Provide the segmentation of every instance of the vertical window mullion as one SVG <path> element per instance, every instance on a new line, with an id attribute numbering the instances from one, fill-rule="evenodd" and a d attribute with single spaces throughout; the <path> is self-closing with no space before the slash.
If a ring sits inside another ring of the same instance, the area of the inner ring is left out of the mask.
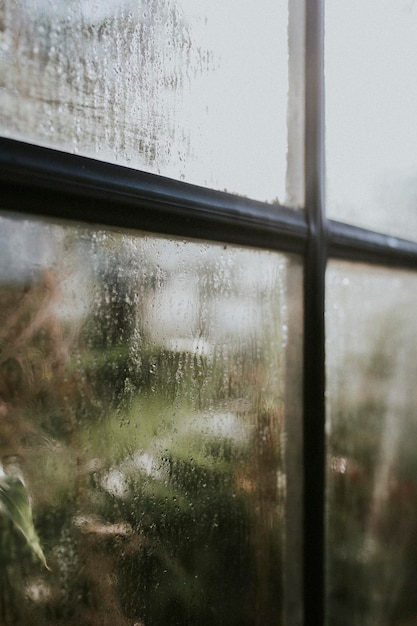
<path id="1" fill-rule="evenodd" d="M 305 51 L 306 55 L 305 122 L 305 203 L 309 228 L 309 236 L 305 260 L 304 370 L 304 528 L 303 532 L 304 550 L 304 626 L 324 624 L 324 601 L 325 569 L 324 546 L 325 468 L 325 413 L 324 294 L 326 258 L 326 225 L 324 211 L 324 0 L 307 0 L 306 5 L 306 36 Z"/>

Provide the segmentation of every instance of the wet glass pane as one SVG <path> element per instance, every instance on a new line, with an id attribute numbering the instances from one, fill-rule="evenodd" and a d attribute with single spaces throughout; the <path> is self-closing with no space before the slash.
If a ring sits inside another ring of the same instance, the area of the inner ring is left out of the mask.
<path id="1" fill-rule="evenodd" d="M 417 106 L 417 84 L 415 78 L 415 68 L 417 60 L 417 4 L 411 0 L 331 0 L 326 3 L 326 154 L 328 215 L 338 220 L 409 239 L 417 239 L 417 213 L 415 209 L 417 196 L 417 128 L 415 122 L 415 113 Z"/>
<path id="2" fill-rule="evenodd" d="M 404 626 L 417 623 L 417 603 L 415 591 L 417 572 L 416 534 L 417 530 L 417 422 L 416 408 L 417 350 L 417 276 L 411 273 L 336 263 L 331 263 L 327 280 L 327 361 L 328 523 L 327 543 L 328 557 L 328 625 L 353 626 Z"/>
<path id="3" fill-rule="evenodd" d="M 0 552 L 0 612 L 2 624 L 143 626 L 190 625 L 277 625 L 283 623 L 283 567 L 286 489 L 285 448 L 285 409 L 289 309 L 300 308 L 301 269 L 283 254 L 224 246 L 3 217 L 0 226 Z M 291 349 L 291 373 L 297 380 L 297 363 L 296 342 Z M 289 268 L 292 276 L 291 290 L 286 287 Z"/>
<path id="4" fill-rule="evenodd" d="M 260 3 L 237 0 L 118 0 L 53 2 L 49 0 L 7 0 L 0 4 L 0 39 L 1 135 L 41 144 L 214 188 L 273 202 L 286 201 L 286 175 L 291 177 L 290 200 L 300 202 L 301 191 L 294 193 L 295 170 L 302 171 L 302 156 L 291 150 L 291 173 L 287 173 L 288 25 L 288 1 L 264 0 Z M 292 103 L 300 108 L 302 95 L 296 86 L 291 92 Z M 295 110 L 289 121 L 290 127 L 303 125 Z M 299 54 L 299 46 L 291 27 L 294 55 Z"/>

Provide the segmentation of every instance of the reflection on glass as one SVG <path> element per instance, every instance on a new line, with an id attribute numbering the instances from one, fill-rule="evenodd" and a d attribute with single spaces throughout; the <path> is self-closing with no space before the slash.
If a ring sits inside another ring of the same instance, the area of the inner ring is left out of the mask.
<path id="1" fill-rule="evenodd" d="M 409 0 L 332 0 L 326 3 L 326 146 L 328 215 L 335 219 L 402 237 L 417 239 L 417 214 L 415 210 L 417 194 L 417 130 L 415 122 L 415 113 L 417 105 L 417 84 L 415 78 L 415 66 L 417 58 L 417 4 Z"/>
<path id="2" fill-rule="evenodd" d="M 417 571 L 417 554 L 415 537 L 417 530 L 417 447 L 416 390 L 417 276 L 405 272 L 351 266 L 334 262 L 329 268 L 327 290 L 328 469 L 328 624 L 367 626 L 403 626 L 417 622 L 417 604 L 415 590 Z"/>
<path id="3" fill-rule="evenodd" d="M 83 624 L 164 626 L 169 625 L 282 625 L 283 599 L 282 569 L 286 478 L 284 466 L 284 385 L 288 302 L 286 286 L 288 258 L 278 254 L 217 245 L 2 218 L 0 234 L 0 464 L 0 611 L 2 624 L 73 625 Z"/>
<path id="4" fill-rule="evenodd" d="M 265 201 L 285 201 L 287 137 L 288 56 L 287 41 L 288 3 L 264 0 L 260 3 L 237 0 L 204 2 L 200 0 L 106 0 L 94 4 L 88 0 L 72 0 L 54 3 L 49 0 L 24 0 L 0 5 L 0 40 L 1 134 L 156 173 L 221 190 L 225 189 Z"/>

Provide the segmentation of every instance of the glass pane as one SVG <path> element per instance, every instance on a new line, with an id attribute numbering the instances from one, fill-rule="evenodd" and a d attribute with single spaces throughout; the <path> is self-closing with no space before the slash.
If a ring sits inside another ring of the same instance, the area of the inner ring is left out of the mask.
<path id="1" fill-rule="evenodd" d="M 287 149 L 288 47 L 288 1 L 262 0 L 261 4 L 239 0 L 124 0 L 93 3 L 88 0 L 72 0 L 54 3 L 49 0 L 4 1 L 0 7 L 1 44 L 0 51 L 0 77 L 2 118 L 0 129 L 2 135 L 53 147 L 214 188 L 273 202 L 286 201 Z M 301 94 L 292 93 L 291 98 L 300 101 Z M 290 120 L 290 125 L 299 124 L 301 120 Z M 301 154 L 296 160 L 301 171 Z"/>
<path id="2" fill-rule="evenodd" d="M 287 257 L 275 253 L 71 226 L 2 218 L 0 233 L 1 370 L 0 387 L 0 606 L 3 624 L 72 625 L 84 624 L 123 625 L 275 625 L 283 623 L 283 562 L 286 489 L 284 403 L 288 325 L 287 270 L 293 265 Z M 292 307 L 300 305 L 301 269 L 291 289 Z"/>
<path id="3" fill-rule="evenodd" d="M 332 263 L 327 276 L 327 296 L 328 464 L 328 624 L 367 626 L 401 626 L 417 623 L 417 602 L 414 590 L 417 573 L 417 555 L 415 538 L 417 530 L 417 429 L 416 402 L 417 352 L 417 274 Z"/>
<path id="4" fill-rule="evenodd" d="M 417 106 L 417 84 L 415 78 L 415 67 L 417 59 L 417 4 L 410 0 L 332 0 L 326 3 L 326 150 L 328 215 L 341 221 L 411 239 L 417 239 L 417 213 L 415 209 L 417 196 L 417 128 L 415 122 L 415 113 Z"/>

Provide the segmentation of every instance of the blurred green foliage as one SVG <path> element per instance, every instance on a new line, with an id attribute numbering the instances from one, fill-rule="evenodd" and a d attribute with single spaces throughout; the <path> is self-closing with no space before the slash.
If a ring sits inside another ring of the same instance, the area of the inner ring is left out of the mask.
<path id="1" fill-rule="evenodd" d="M 154 275 L 160 269 L 147 267 L 141 286 L 130 280 L 138 272 L 127 272 L 124 247 L 114 240 L 98 245 L 86 236 L 81 242 L 89 254 L 99 247 L 89 274 L 89 307 L 77 329 L 72 321 L 56 316 L 63 299 L 60 283 L 64 271 L 59 267 L 47 269 L 28 285 L 1 287 L 3 338 L 0 366 L 4 373 L 0 389 L 0 447 L 2 458 L 17 457 L 34 501 L 33 530 L 25 531 L 27 542 L 41 560 L 44 552 L 52 572 L 41 569 L 20 539 L 9 541 L 0 515 L 1 555 L 0 622 L 17 626 L 34 622 L 39 626 L 65 624 L 169 626 L 265 626 L 282 624 L 283 488 L 278 486 L 278 474 L 283 475 L 282 408 L 274 399 L 267 354 L 280 337 L 269 334 L 240 342 L 230 353 L 224 346 L 213 364 L 205 353 L 171 350 L 150 340 L 143 322 L 147 301 L 159 283 Z M 208 280 L 210 269 L 201 264 L 202 287 L 218 290 L 218 280 Z M 80 239 L 65 240 L 66 255 L 80 246 Z M 272 333 L 281 332 L 277 324 Z"/>

